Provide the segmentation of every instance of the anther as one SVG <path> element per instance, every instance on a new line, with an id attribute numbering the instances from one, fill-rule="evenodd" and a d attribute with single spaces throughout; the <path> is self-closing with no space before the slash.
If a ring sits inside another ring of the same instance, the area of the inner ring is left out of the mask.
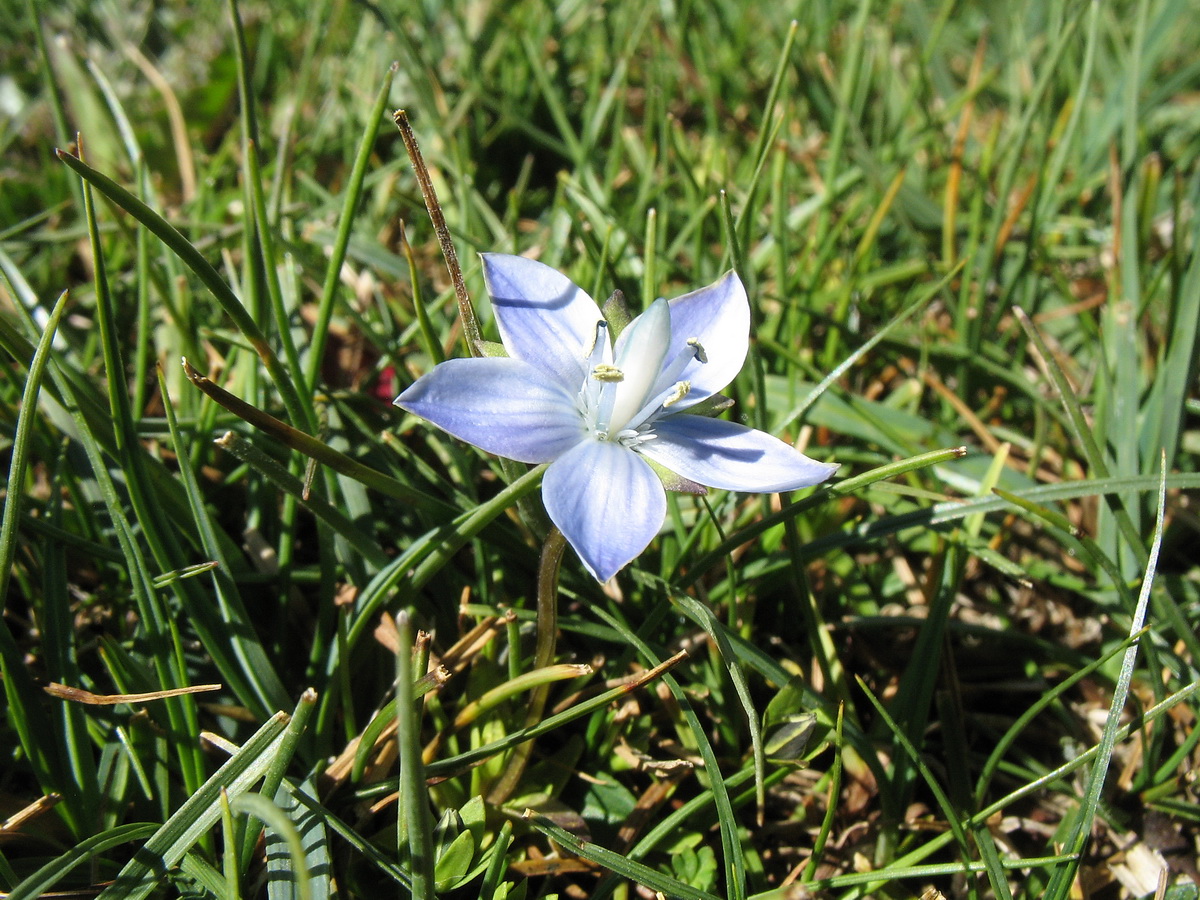
<path id="1" fill-rule="evenodd" d="M 586 352 L 585 356 L 590 359 L 594 355 L 597 348 L 601 343 L 601 336 L 606 333 L 608 326 L 607 321 L 601 320 L 596 323 L 592 344 Z"/>
<path id="2" fill-rule="evenodd" d="M 682 400 L 690 391 L 692 386 L 690 381 L 683 380 L 675 384 L 673 390 L 663 401 L 661 406 L 665 409 Z"/>
<path id="3" fill-rule="evenodd" d="M 608 383 L 618 383 L 624 380 L 624 372 L 616 366 L 607 364 L 598 364 L 592 370 L 591 377 L 598 381 Z"/>

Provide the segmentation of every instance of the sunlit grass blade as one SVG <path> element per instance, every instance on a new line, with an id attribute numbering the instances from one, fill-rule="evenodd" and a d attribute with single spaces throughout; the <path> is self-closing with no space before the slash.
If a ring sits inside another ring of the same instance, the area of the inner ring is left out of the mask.
<path id="1" fill-rule="evenodd" d="M 671 594 L 671 600 L 705 631 L 717 646 L 745 715 L 747 727 L 750 735 L 760 824 L 762 819 L 765 800 L 766 763 L 761 730 L 760 714 L 755 708 L 742 664 L 731 643 L 727 629 L 705 605 L 684 594 Z"/>
<path id="2" fill-rule="evenodd" d="M 1102 656 L 1077 669 L 1061 681 L 1050 687 L 1027 709 L 1020 715 L 997 741 L 980 770 L 975 792 L 976 803 L 982 805 L 986 796 L 986 790 L 999 768 L 1001 762 L 1022 731 L 1026 728 L 1079 682 L 1091 676 L 1111 659 L 1126 649 L 1136 637 L 1130 637 Z"/>
<path id="3" fill-rule="evenodd" d="M 903 514 L 886 516 L 839 534 L 817 538 L 805 547 L 806 554 L 821 554 L 831 547 L 845 546 L 867 540 L 874 540 L 915 527 L 927 527 L 953 523 L 978 512 L 989 513 L 1004 509 L 1008 501 L 997 496 L 958 501 L 949 501 Z M 1156 490 L 1158 482 L 1152 475 L 1085 480 L 1046 485 L 1011 493 L 1039 503 L 1079 499 L 1083 497 L 1099 497 L 1125 492 L 1147 492 Z M 1169 475 L 1167 479 L 1168 489 L 1200 489 L 1200 474 L 1185 473 Z"/>
<path id="4" fill-rule="evenodd" d="M 298 832 L 301 854 L 298 860 L 293 850 L 275 831 L 268 831 L 265 838 L 265 851 L 268 875 L 268 900 L 300 900 L 293 875 L 298 867 L 306 871 L 313 900 L 322 900 L 334 896 L 333 865 L 333 846 L 325 822 L 312 810 L 301 805 L 295 798 L 294 792 L 303 792 L 312 800 L 316 786 L 309 780 L 300 784 L 292 784 L 275 792 L 275 806 L 283 811 Z M 262 796 L 267 796 L 264 789 Z"/>
<path id="5" fill-rule="evenodd" d="M 343 204 L 328 264 L 312 331 L 305 375 L 309 392 L 315 392 L 343 267 L 357 209 L 361 198 L 368 165 L 382 122 L 393 80 L 399 65 L 393 62 L 384 76 L 374 102 L 366 117 L 366 125 L 362 134 L 345 189 Z"/>
<path id="6" fill-rule="evenodd" d="M 746 864 L 735 813 L 725 786 L 718 761 L 706 731 L 677 681 L 669 675 L 664 675 L 663 681 L 671 692 L 704 764 L 710 789 L 713 793 L 724 857 L 725 889 L 727 897 L 736 900 L 744 900 L 746 893 Z M 660 664 L 646 643 L 603 609 L 595 608 L 592 613 L 618 632 L 652 665 Z"/>
<path id="7" fill-rule="evenodd" d="M 237 812 L 254 816 L 268 827 L 274 836 L 283 841 L 290 864 L 272 878 L 270 894 L 273 898 L 287 896 L 293 897 L 297 900 L 312 900 L 313 895 L 308 860 L 300 833 L 286 813 L 278 806 L 261 793 L 246 792 L 232 799 L 231 806 Z"/>
<path id="8" fill-rule="evenodd" d="M 288 718 L 287 714 L 279 713 L 262 726 L 212 777 L 205 781 L 145 843 L 118 875 L 114 883 L 100 894 L 101 900 L 142 900 L 154 891 L 164 873 L 179 862 L 183 856 L 220 817 L 220 798 L 223 794 L 233 799 L 247 791 L 263 777 L 279 752 Z"/>
<path id="9" fill-rule="evenodd" d="M 286 791 L 282 789 L 289 764 L 302 746 L 301 740 L 309 726 L 319 696 L 311 687 L 301 693 L 280 742 L 279 751 L 264 773 L 260 792 L 267 797 L 273 797 L 284 806 L 292 807 L 292 801 L 284 798 Z M 249 861 L 258 840 L 259 831 L 247 827 L 243 832 L 240 851 L 243 860 Z"/>
<path id="10" fill-rule="evenodd" d="M 452 509 L 441 501 L 358 462 L 318 439 L 298 430 L 221 388 L 193 368 L 184 360 L 184 370 L 191 382 L 220 405 L 261 431 L 326 466 L 388 496 L 441 512 Z"/>
<path id="11" fill-rule="evenodd" d="M 211 293 L 262 361 L 272 378 L 293 421 L 302 423 L 308 421 L 299 396 L 283 365 L 272 349 L 265 335 L 215 268 L 178 230 L 130 192 L 102 173 L 94 169 L 72 154 L 58 150 L 58 158 L 110 201 L 142 223 L 188 267 Z"/>
<path id="12" fill-rule="evenodd" d="M 878 467 L 867 472 L 821 488 L 799 501 L 793 502 L 779 512 L 762 518 L 732 535 L 691 565 L 689 574 L 680 581 L 679 588 L 687 588 L 706 570 L 728 552 L 779 523 L 789 516 L 794 516 L 818 505 L 832 496 L 848 496 L 871 484 L 924 468 L 959 458 L 965 455 L 965 447 L 934 451 Z"/>
<path id="13" fill-rule="evenodd" d="M 1075 816 L 1073 828 L 1064 848 L 1068 861 L 1056 867 L 1046 895 L 1051 900 L 1064 900 L 1071 892 L 1083 849 L 1089 839 L 1117 739 L 1121 715 L 1128 698 L 1139 647 L 1135 636 L 1143 627 L 1159 561 L 1166 508 L 1166 462 L 1165 451 L 1162 455 L 1157 501 L 1157 518 L 1148 560 L 1130 630 L 1130 646 L 1126 649 L 1101 738 L 1095 749 L 1095 762 L 1090 773 L 1082 802 Z"/>
<path id="14" fill-rule="evenodd" d="M 1193 251 L 1177 292 L 1168 329 L 1170 342 L 1161 366 L 1161 376 L 1155 380 L 1145 404 L 1146 419 L 1143 428 L 1142 450 L 1147 456 L 1159 448 L 1165 449 L 1169 469 L 1176 468 L 1181 436 L 1184 430 L 1187 396 L 1194 385 L 1198 362 L 1197 343 L 1200 332 L 1200 254 Z M 1200 216 L 1194 220 L 1190 243 L 1193 248 L 1200 245 Z"/>
<path id="15" fill-rule="evenodd" d="M 1091 426 L 1088 422 L 1079 399 L 1053 353 L 1046 344 L 1040 333 L 1023 310 L 1013 310 L 1033 345 L 1037 348 L 1038 357 L 1050 378 L 1067 412 L 1078 447 L 1082 450 L 1092 473 L 1099 479 L 1109 478 L 1109 466 L 1097 443 Z M 1133 522 L 1118 496 L 1114 494 L 1105 497 L 1124 538 L 1135 554 L 1142 556 L 1141 541 Z"/>

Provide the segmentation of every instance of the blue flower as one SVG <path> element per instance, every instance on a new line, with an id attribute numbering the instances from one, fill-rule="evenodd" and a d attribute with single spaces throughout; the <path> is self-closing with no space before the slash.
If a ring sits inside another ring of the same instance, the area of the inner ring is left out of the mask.
<path id="1" fill-rule="evenodd" d="M 749 304 L 741 281 L 732 271 L 712 285 L 669 301 L 660 298 L 624 328 L 613 345 L 608 324 L 594 301 L 565 276 L 544 264 L 515 255 L 483 254 L 484 276 L 507 357 L 456 359 L 441 363 L 402 393 L 394 403 L 487 452 L 527 463 L 548 463 L 541 489 L 547 513 L 596 579 L 606 581 L 639 554 L 660 530 L 667 511 L 664 485 L 703 492 L 701 485 L 736 491 L 773 492 L 813 486 L 829 477 L 838 465 L 813 461 L 776 437 L 732 422 L 688 413 L 728 385 L 742 367 L 748 350 Z"/>

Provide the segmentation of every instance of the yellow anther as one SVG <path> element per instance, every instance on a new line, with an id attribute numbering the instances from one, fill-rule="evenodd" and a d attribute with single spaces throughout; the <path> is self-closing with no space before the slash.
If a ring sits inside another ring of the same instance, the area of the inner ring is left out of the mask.
<path id="1" fill-rule="evenodd" d="M 609 383 L 617 383 L 624 380 L 624 374 L 622 370 L 616 366 L 608 364 L 601 364 L 594 367 L 591 373 L 591 377 L 598 381 Z"/>
<path id="2" fill-rule="evenodd" d="M 680 381 L 675 384 L 671 394 L 664 400 L 662 405 L 664 409 L 669 407 L 683 399 L 690 391 L 692 386 L 690 381 Z"/>

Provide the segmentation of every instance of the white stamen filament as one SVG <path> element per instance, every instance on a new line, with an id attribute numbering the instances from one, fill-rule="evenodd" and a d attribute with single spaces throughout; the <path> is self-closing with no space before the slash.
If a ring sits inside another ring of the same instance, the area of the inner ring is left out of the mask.
<path id="1" fill-rule="evenodd" d="M 692 361 L 707 362 L 705 350 L 696 337 L 690 338 L 668 363 L 663 364 L 670 342 L 670 317 L 667 302 L 659 300 L 633 322 L 619 344 L 620 356 L 611 363 L 604 361 L 609 358 L 607 334 L 602 332 L 607 323 L 598 323 L 593 344 L 587 353 L 588 376 L 580 391 L 579 400 L 586 427 L 599 439 L 617 441 L 629 447 L 655 438 L 653 423 L 664 411 L 683 400 L 691 391 L 692 381 L 678 378 Z"/>

